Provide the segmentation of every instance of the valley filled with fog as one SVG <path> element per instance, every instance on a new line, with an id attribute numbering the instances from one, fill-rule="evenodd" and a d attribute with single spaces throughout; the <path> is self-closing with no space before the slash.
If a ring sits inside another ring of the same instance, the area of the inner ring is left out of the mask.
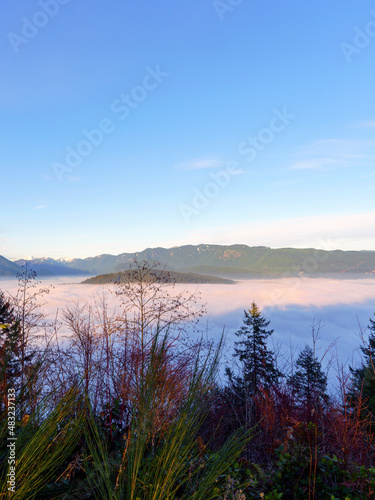
<path id="1" fill-rule="evenodd" d="M 274 330 L 271 340 L 277 352 L 286 359 L 295 351 L 295 358 L 306 343 L 311 343 L 311 329 L 313 323 L 321 326 L 319 334 L 317 356 L 322 357 L 329 346 L 336 342 L 330 353 L 337 353 L 341 364 L 352 365 L 359 359 L 358 348 L 361 343 L 360 335 L 361 329 L 367 339 L 366 328 L 375 311 L 375 280 L 371 279 L 345 280 L 301 278 L 287 278 L 283 279 L 243 280 L 231 285 L 204 284 L 198 285 L 177 284 L 169 290 L 171 294 L 186 290 L 190 292 L 197 291 L 199 298 L 198 303 L 205 304 L 206 312 L 199 322 L 199 330 L 210 338 L 218 340 L 224 328 L 227 340 L 227 354 L 229 357 L 235 337 L 234 333 L 242 324 L 244 310 L 249 308 L 252 301 L 256 302 Z M 85 277 L 64 277 L 62 278 L 46 278 L 40 281 L 40 286 L 45 287 L 51 285 L 50 293 L 44 296 L 41 302 L 48 321 L 61 320 L 64 308 L 78 303 L 82 306 L 105 298 L 110 312 L 120 314 L 121 304 L 115 293 L 116 285 L 84 285 L 80 283 Z M 0 280 L 0 290 L 14 294 L 17 288 L 17 280 L 4 280 Z M 68 333 L 62 324 L 58 333 L 62 338 Z M 326 355 L 325 360 L 327 363 L 331 356 Z"/>

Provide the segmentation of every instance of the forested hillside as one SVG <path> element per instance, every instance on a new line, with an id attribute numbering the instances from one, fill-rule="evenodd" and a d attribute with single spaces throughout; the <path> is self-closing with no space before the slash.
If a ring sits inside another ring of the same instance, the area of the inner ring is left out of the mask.
<path id="1" fill-rule="evenodd" d="M 184 273 L 172 271 L 160 270 L 154 269 L 145 279 L 149 281 L 155 281 L 165 283 L 208 284 L 234 284 L 234 281 L 213 276 L 190 273 Z M 81 283 L 86 284 L 99 284 L 122 283 L 129 283 L 134 282 L 138 279 L 131 270 L 115 273 L 100 275 L 86 279 Z"/>
<path id="2" fill-rule="evenodd" d="M 203 244 L 197 246 L 189 245 L 167 249 L 163 248 L 149 248 L 140 252 L 126 253 L 115 255 L 106 254 L 82 259 L 66 259 L 36 258 L 28 261 L 30 265 L 40 276 L 79 275 L 89 274 L 93 275 L 117 273 L 127 269 L 136 258 L 139 262 L 146 261 L 151 265 L 157 263 L 168 270 L 189 273 L 205 274 L 219 276 L 230 274 L 237 275 L 242 274 L 250 278 L 295 276 L 299 275 L 343 278 L 354 277 L 370 277 L 375 276 L 375 251 L 344 251 L 338 250 L 328 251 L 312 249 L 297 249 L 291 248 L 273 249 L 264 246 L 254 247 L 243 245 L 232 245 L 228 246 Z M 0 261 L 0 275 L 15 275 L 26 261 L 22 259 L 12 262 L 1 256 Z"/>
<path id="3" fill-rule="evenodd" d="M 202 244 L 197 246 L 189 245 L 167 249 L 163 248 L 151 248 L 135 253 L 126 253 L 115 256 L 111 255 L 103 255 L 85 259 L 76 259 L 66 262 L 67 266 L 97 274 L 111 273 L 125 270 L 135 258 L 139 261 L 157 262 L 171 270 L 207 274 L 237 274 L 241 273 L 255 276 L 272 276 L 276 277 L 302 275 L 334 275 L 338 277 L 346 277 L 354 275 L 372 276 L 375 272 L 375 252 L 365 251 L 329 251 L 310 249 L 272 249 L 268 247 L 249 247 L 245 245 L 235 245 L 227 246 Z"/>

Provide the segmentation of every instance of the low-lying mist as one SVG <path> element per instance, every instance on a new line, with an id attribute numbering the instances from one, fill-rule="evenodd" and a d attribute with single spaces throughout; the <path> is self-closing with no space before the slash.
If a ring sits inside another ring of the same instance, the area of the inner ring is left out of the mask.
<path id="1" fill-rule="evenodd" d="M 323 361 L 328 362 L 331 354 L 337 353 L 341 364 L 354 365 L 359 359 L 358 348 L 361 344 L 360 332 L 367 338 L 366 328 L 375 311 L 375 279 L 346 280 L 295 278 L 282 279 L 252 280 L 241 281 L 233 285 L 196 285 L 178 284 L 173 287 L 178 291 L 186 290 L 199 292 L 200 302 L 204 304 L 207 312 L 200 321 L 201 331 L 213 338 L 218 339 L 225 328 L 227 340 L 227 356 L 230 356 L 231 350 L 235 338 L 234 332 L 242 325 L 243 311 L 249 308 L 252 301 L 256 302 L 274 330 L 272 341 L 282 357 L 289 358 L 293 352 L 296 360 L 299 350 L 312 341 L 311 334 L 313 323 L 317 328 L 320 323 L 319 338 L 317 344 L 317 354 L 319 358 L 323 357 L 327 349 L 335 342 L 335 345 Z M 114 293 L 115 285 L 80 285 L 81 278 L 68 278 L 44 279 L 41 286 L 53 285 L 49 294 L 42 299 L 44 310 L 50 322 L 61 318 L 63 309 L 78 302 L 82 306 L 105 297 L 111 312 L 121 313 L 121 304 Z M 14 293 L 17 287 L 17 280 L 1 280 L 0 285 L 1 290 Z M 66 331 L 63 326 L 60 330 L 60 336 L 66 335 Z"/>

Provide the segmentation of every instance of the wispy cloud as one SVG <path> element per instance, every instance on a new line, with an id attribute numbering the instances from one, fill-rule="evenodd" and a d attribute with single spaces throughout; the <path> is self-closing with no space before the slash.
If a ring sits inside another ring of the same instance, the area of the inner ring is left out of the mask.
<path id="1" fill-rule="evenodd" d="M 185 242 L 179 241 L 178 244 L 198 244 L 202 242 L 216 244 L 233 244 L 233 242 L 242 243 L 252 246 L 265 245 L 274 248 L 286 247 L 307 248 L 319 248 L 327 250 L 341 249 L 348 250 L 375 250 L 375 236 L 368 230 L 375 225 L 375 212 L 368 212 L 359 214 L 335 214 L 275 220 L 261 220 L 248 223 L 214 227 L 207 227 L 198 231 L 193 231 L 189 233 Z"/>
<path id="2" fill-rule="evenodd" d="M 315 169 L 324 170 L 332 168 L 354 166 L 359 164 L 364 165 L 375 158 L 375 141 L 359 139 L 326 139 L 324 140 L 318 140 L 304 146 L 299 149 L 296 154 L 297 159 L 294 164 L 288 168 L 292 170 L 302 170 Z"/>
<path id="3" fill-rule="evenodd" d="M 45 209 L 48 207 L 45 205 L 39 205 L 34 207 L 33 206 L 33 210 L 40 210 Z"/>
<path id="4" fill-rule="evenodd" d="M 65 175 L 64 177 L 64 181 L 71 182 L 77 182 L 81 181 L 81 177 L 77 175 Z M 56 179 L 56 177 L 45 173 L 41 173 L 40 176 L 43 179 L 49 181 L 55 181 Z"/>
<path id="5" fill-rule="evenodd" d="M 45 180 L 55 180 L 55 177 L 51 175 L 43 173 L 40 174 L 40 178 L 41 178 Z"/>
<path id="6" fill-rule="evenodd" d="M 188 160 L 175 165 L 175 168 L 182 170 L 194 170 L 203 169 L 218 168 L 223 166 L 226 164 L 218 158 L 212 157 L 206 157 L 204 158 L 197 158 Z"/>
<path id="7" fill-rule="evenodd" d="M 81 177 L 78 176 L 68 175 L 66 177 L 65 175 L 65 180 L 69 182 L 79 182 L 81 181 Z"/>
<path id="8" fill-rule="evenodd" d="M 301 179 L 294 179 L 292 180 L 285 180 L 277 181 L 273 184 L 278 187 L 283 187 L 294 186 L 302 183 Z"/>
<path id="9" fill-rule="evenodd" d="M 294 165 L 289 168 L 295 170 L 305 170 L 312 169 L 323 170 L 328 167 L 331 167 L 346 163 L 341 160 L 330 158 L 319 158 L 317 159 L 301 161 L 297 161 Z"/>
<path id="10" fill-rule="evenodd" d="M 357 123 L 358 128 L 359 127 L 366 128 L 375 128 L 375 120 L 370 120 L 366 121 L 362 121 Z"/>
<path id="11" fill-rule="evenodd" d="M 304 146 L 300 149 L 301 153 L 312 154 L 334 154 L 357 155 L 365 149 L 371 148 L 375 146 L 375 141 L 371 140 L 357 139 L 321 139 L 312 142 Z"/>

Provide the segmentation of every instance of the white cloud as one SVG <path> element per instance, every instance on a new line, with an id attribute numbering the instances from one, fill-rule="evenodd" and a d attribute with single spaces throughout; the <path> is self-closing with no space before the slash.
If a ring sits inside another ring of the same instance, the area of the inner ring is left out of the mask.
<path id="1" fill-rule="evenodd" d="M 301 161 L 296 162 L 290 169 L 295 170 L 301 170 L 314 169 L 323 170 L 327 167 L 331 167 L 333 166 L 345 164 L 345 162 L 341 160 L 336 160 L 332 158 L 319 158 L 317 159 Z"/>
<path id="2" fill-rule="evenodd" d="M 222 160 L 212 157 L 207 157 L 205 158 L 199 158 L 191 159 L 175 165 L 175 168 L 182 170 L 194 170 L 201 169 L 216 168 L 224 166 L 226 164 Z"/>
<path id="3" fill-rule="evenodd" d="M 357 124 L 357 126 L 365 128 L 375 128 L 375 121 L 370 120 L 368 121 L 362 121 Z"/>
<path id="4" fill-rule="evenodd" d="M 306 248 L 318 248 L 328 250 L 340 249 L 345 250 L 375 250 L 375 234 L 372 229 L 375 224 L 375 212 L 358 214 L 342 214 L 324 215 L 287 219 L 259 221 L 243 224 L 237 224 L 229 226 L 206 228 L 202 230 L 190 232 L 184 242 L 177 242 L 181 244 L 197 244 L 201 243 L 224 244 L 242 243 L 251 246 L 269 246 L 273 248 L 287 247 Z"/>
<path id="5" fill-rule="evenodd" d="M 375 141 L 359 139 L 326 139 L 322 140 L 317 140 L 300 148 L 295 155 L 297 159 L 295 163 L 288 168 L 294 170 L 318 169 L 323 170 L 334 167 L 343 167 L 356 166 L 366 164 L 375 158 Z"/>
<path id="6" fill-rule="evenodd" d="M 40 210 L 45 209 L 48 207 L 45 205 L 39 205 L 34 207 L 33 206 L 33 210 Z"/>
<path id="7" fill-rule="evenodd" d="M 249 280 L 241 281 L 235 285 L 197 285 L 180 284 L 170 291 L 171 295 L 183 291 L 196 292 L 198 288 L 200 295 L 199 304 L 206 304 L 207 315 L 202 318 L 200 325 L 203 332 L 209 327 L 209 336 L 218 341 L 225 325 L 227 345 L 230 349 L 235 338 L 234 333 L 242 323 L 243 313 L 254 300 L 259 305 L 275 329 L 274 340 L 284 345 L 301 346 L 311 341 L 311 324 L 321 319 L 324 326 L 318 345 L 322 347 L 322 353 L 340 336 L 338 347 L 343 362 L 351 354 L 351 350 L 360 345 L 360 340 L 356 334 L 359 328 L 358 321 L 365 327 L 373 310 L 375 292 L 368 279 L 353 280 L 314 279 L 304 278 L 287 278 L 283 279 Z M 121 314 L 122 309 L 118 297 L 109 291 L 115 286 L 105 285 L 77 285 L 78 278 L 71 278 L 52 279 L 54 287 L 42 300 L 48 323 L 53 323 L 58 311 L 58 320 L 62 320 L 62 311 L 67 306 L 73 306 L 77 302 L 82 306 L 95 303 L 95 299 L 100 303 L 103 296 L 108 304 L 108 318 Z M 15 293 L 18 285 L 17 280 L 0 280 L 1 290 Z M 66 326 L 62 325 L 58 332 L 60 341 L 64 343 L 64 335 L 70 335 Z M 44 279 L 43 288 L 51 281 Z"/>
<path id="8" fill-rule="evenodd" d="M 300 153 L 315 155 L 342 155 L 352 157 L 362 156 L 364 150 L 375 147 L 375 141 L 359 139 L 321 139 L 315 141 L 300 148 Z"/>

